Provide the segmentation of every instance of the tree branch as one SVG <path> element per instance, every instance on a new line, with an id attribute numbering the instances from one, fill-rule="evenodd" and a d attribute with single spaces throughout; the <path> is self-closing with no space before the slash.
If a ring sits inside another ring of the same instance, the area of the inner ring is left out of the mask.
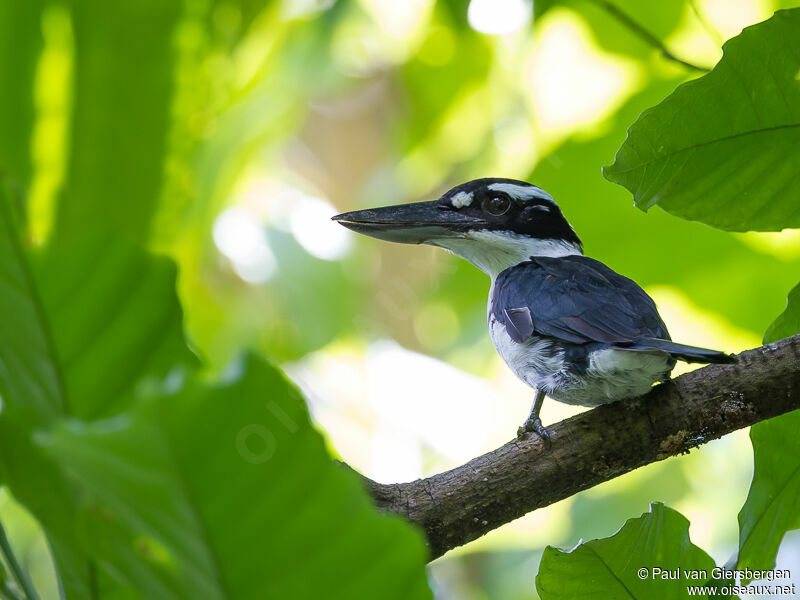
<path id="1" fill-rule="evenodd" d="M 688 68 L 704 72 L 709 72 L 709 68 L 697 65 L 684 60 L 676 56 L 665 46 L 663 42 L 614 4 L 607 0 L 588 0 L 603 9 L 625 26 L 641 39 L 661 52 L 664 58 L 678 63 Z"/>
<path id="2" fill-rule="evenodd" d="M 800 408 L 800 334 L 781 341 L 743 352 L 734 365 L 713 365 L 688 373 L 657 387 L 641 398 L 603 406 L 550 426 L 552 448 L 548 451 L 537 436 L 511 441 L 499 448 L 452 470 L 409 483 L 382 484 L 363 478 L 379 508 L 402 515 L 422 528 L 426 534 L 433 559 L 531 511 L 551 504 L 640 467 L 682 453 L 716 438 L 766 419 Z"/>

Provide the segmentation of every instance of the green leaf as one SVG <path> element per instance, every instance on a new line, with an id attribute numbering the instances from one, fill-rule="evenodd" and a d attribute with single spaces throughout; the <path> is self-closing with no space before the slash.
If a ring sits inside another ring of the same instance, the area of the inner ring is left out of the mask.
<path id="1" fill-rule="evenodd" d="M 687 597 L 687 585 L 702 585 L 708 580 L 715 565 L 713 559 L 690 541 L 688 530 L 689 521 L 679 513 L 659 503 L 652 503 L 649 512 L 638 518 L 628 520 L 619 532 L 610 537 L 586 542 L 569 551 L 564 551 L 548 546 L 545 550 L 536 580 L 537 589 L 542 599 L 570 600 L 574 598 L 603 600 L 656 598 L 667 600 Z M 686 571 L 704 571 L 698 580 L 685 578 Z M 664 579 L 661 574 L 668 571 L 674 573 L 679 570 L 679 579 Z M 644 578 L 640 577 L 640 569 L 648 569 Z M 654 573 L 654 568 L 662 569 L 661 573 Z"/>
<path id="2" fill-rule="evenodd" d="M 709 74 L 681 86 L 660 104 L 644 112 L 632 126 L 612 165 L 603 170 L 607 178 L 628 188 L 633 194 L 636 205 L 645 210 L 657 204 L 671 214 L 728 230 L 756 230 L 773 231 L 800 226 L 800 154 L 796 150 L 800 140 L 800 43 L 800 8 L 777 12 L 771 19 L 748 28 L 725 44 L 723 58 Z"/>
<path id="3" fill-rule="evenodd" d="M 42 46 L 41 22 L 42 0 L 27 0 L 23 2 L 0 2 L 0 91 L 0 132 L 0 172 L 8 175 L 18 184 L 25 187 L 29 182 L 31 168 L 29 146 L 35 115 L 35 105 L 33 100 L 35 68 Z"/>
<path id="4" fill-rule="evenodd" d="M 143 379 L 166 376 L 169 369 L 198 362 L 183 341 L 182 314 L 175 290 L 175 268 L 171 261 L 152 257 L 121 240 L 89 236 L 71 245 L 56 245 L 38 262 L 34 278 L 14 232 L 10 206 L 6 201 L 0 208 L 0 285 L 5 289 L 0 298 L 0 309 L 5 330 L 0 349 L 0 392 L 8 405 L 32 414 L 29 424 L 44 426 L 62 413 L 91 419 L 123 410 Z"/>
<path id="5" fill-rule="evenodd" d="M 775 567 L 775 559 L 782 539 L 786 532 L 800 527 L 800 410 L 759 423 L 750 429 L 750 436 L 754 450 L 754 475 L 747 498 L 738 516 L 740 530 L 738 568 L 771 569 Z"/>
<path id="6" fill-rule="evenodd" d="M 70 552 L 60 553 L 66 560 L 58 562 L 68 574 L 84 568 L 82 553 L 74 547 L 73 513 L 70 490 L 55 465 L 32 444 L 31 433 L 35 427 L 50 427 L 65 409 L 65 391 L 51 335 L 39 295 L 21 244 L 15 210 L 6 189 L 0 188 L 0 317 L 3 327 L 0 344 L 0 468 L 4 481 L 12 491 L 43 523 L 54 547 L 71 546 Z M 81 582 L 68 576 L 62 582 L 67 593 L 83 596 Z"/>
<path id="7" fill-rule="evenodd" d="M 177 0 L 139 0 L 135 2 L 107 2 L 103 0 L 73 0 L 69 3 L 73 20 L 75 42 L 75 66 L 74 112 L 71 127 L 71 151 L 63 198 L 58 210 L 56 232 L 63 237 L 80 236 L 88 230 L 98 229 L 122 232 L 136 240 L 146 240 L 162 186 L 172 96 L 174 57 L 173 34 L 180 15 L 181 3 Z"/>
<path id="8" fill-rule="evenodd" d="M 800 411 L 795 411 L 751 426 L 750 436 L 754 452 L 754 474 L 748 496 L 738 516 L 740 532 L 738 564 L 739 568 L 764 569 L 774 568 L 778 549 L 786 532 L 800 527 Z M 800 284 L 789 293 L 786 309 L 770 326 L 764 336 L 765 344 L 800 333 Z"/>
<path id="9" fill-rule="evenodd" d="M 8 413 L 25 422 L 49 423 L 63 411 L 64 399 L 63 387 L 55 356 L 55 351 L 32 275 L 21 244 L 15 208 L 11 193 L 4 187 L 0 185 L 0 320 L 3 330 L 0 336 L 0 397 L 2 404 L 0 415 L 7 418 Z"/>
<path id="10" fill-rule="evenodd" d="M 181 307 L 175 290 L 176 269 L 171 260 L 150 255 L 122 239 L 105 234 L 87 234 L 81 239 L 56 242 L 36 263 L 36 281 L 42 297 L 43 309 L 54 341 L 59 367 L 64 377 L 69 415 L 90 419 L 108 416 L 126 408 L 142 382 L 165 377 L 170 370 L 197 364 L 197 360 L 187 347 L 183 336 Z"/>
<path id="11" fill-rule="evenodd" d="M 129 417 L 88 425 L 76 423 L 58 429 L 42 443 L 85 491 L 82 514 L 89 544 L 107 567 L 147 598 L 362 598 L 430 598 L 423 569 L 426 555 L 422 538 L 398 518 L 378 514 L 370 505 L 355 475 L 335 465 L 326 454 L 321 436 L 310 426 L 302 398 L 277 370 L 253 358 L 246 361 L 242 377 L 217 388 L 191 383 L 175 395 L 142 406 Z"/>
<path id="12" fill-rule="evenodd" d="M 39 518 L 51 542 L 68 595 L 84 596 L 87 591 L 88 562 L 78 546 L 73 492 L 55 463 L 31 442 L 33 430 L 50 428 L 62 415 L 99 416 L 122 410 L 136 397 L 138 387 L 166 376 L 168 366 L 178 367 L 196 362 L 182 340 L 180 307 L 174 290 L 175 268 L 166 260 L 153 258 L 120 238 L 86 235 L 83 240 L 53 245 L 37 262 L 32 270 L 20 239 L 15 206 L 6 190 L 0 189 L 0 321 L 4 325 L 0 342 L 0 395 L 3 405 L 0 415 L 0 471 L 16 498 Z"/>
<path id="13" fill-rule="evenodd" d="M 196 359 L 186 346 L 182 331 L 182 313 L 175 289 L 176 269 L 171 261 L 150 256 L 119 237 L 88 234 L 78 241 L 56 243 L 40 256 L 32 270 L 20 240 L 15 207 L 7 190 L 0 189 L 0 314 L 4 329 L 0 344 L 0 395 L 14 419 L 20 419 L 30 427 L 46 426 L 63 414 L 87 418 L 105 416 L 123 409 L 143 381 L 166 376 L 170 368 L 196 364 Z"/>
<path id="14" fill-rule="evenodd" d="M 787 301 L 787 306 L 784 312 L 780 314 L 765 332 L 763 340 L 765 344 L 792 336 L 800 332 L 800 283 L 790 291 Z"/>

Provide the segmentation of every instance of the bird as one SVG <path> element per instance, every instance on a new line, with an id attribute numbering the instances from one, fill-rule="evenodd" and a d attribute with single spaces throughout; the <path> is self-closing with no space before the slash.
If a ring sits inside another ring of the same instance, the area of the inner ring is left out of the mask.
<path id="1" fill-rule="evenodd" d="M 584 255 L 582 242 L 551 195 L 539 187 L 523 181 L 503 178 L 480 178 L 455 186 L 436 200 L 351 211 L 333 216 L 333 220 L 352 231 L 385 241 L 437 246 L 473 264 L 490 277 L 487 313 L 489 335 L 498 354 L 518 378 L 536 391 L 530 414 L 517 433 L 521 438 L 535 431 L 549 448 L 550 436 L 539 415 L 545 397 L 567 404 L 591 407 L 642 396 L 657 382 L 667 382 L 677 360 L 693 363 L 733 363 L 736 357 L 717 351 L 673 342 L 652 298 L 638 284 L 595 259 Z"/>

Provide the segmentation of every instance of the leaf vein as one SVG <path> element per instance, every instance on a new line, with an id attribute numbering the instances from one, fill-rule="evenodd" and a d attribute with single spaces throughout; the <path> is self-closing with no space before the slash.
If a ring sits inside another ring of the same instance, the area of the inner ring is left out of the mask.
<path id="1" fill-rule="evenodd" d="M 800 128 L 800 123 L 790 123 L 776 126 L 751 130 L 702 142 L 658 156 L 652 159 L 625 169 L 616 169 L 612 172 L 619 174 L 627 173 L 647 166 L 656 162 L 679 154 L 688 151 L 709 145 L 751 135 L 756 135 L 773 131 L 787 129 Z"/>

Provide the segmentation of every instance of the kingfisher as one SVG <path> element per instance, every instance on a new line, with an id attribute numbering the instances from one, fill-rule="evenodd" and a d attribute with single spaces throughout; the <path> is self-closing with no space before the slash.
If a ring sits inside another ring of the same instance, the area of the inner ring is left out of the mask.
<path id="1" fill-rule="evenodd" d="M 590 407 L 642 396 L 657 382 L 666 382 L 677 360 L 693 363 L 732 363 L 735 357 L 722 352 L 673 342 L 652 298 L 634 281 L 619 274 L 601 262 L 583 254 L 582 243 L 551 195 L 537 186 L 518 180 L 499 178 L 479 178 L 453 188 L 436 200 L 353 211 L 333 216 L 333 220 L 354 231 L 380 240 L 437 246 L 473 264 L 491 278 L 487 314 L 490 337 L 497 352 L 517 377 L 536 391 L 529 417 L 517 432 L 521 437 L 535 431 L 549 447 L 549 435 L 538 416 L 545 396 L 563 403 Z"/>

